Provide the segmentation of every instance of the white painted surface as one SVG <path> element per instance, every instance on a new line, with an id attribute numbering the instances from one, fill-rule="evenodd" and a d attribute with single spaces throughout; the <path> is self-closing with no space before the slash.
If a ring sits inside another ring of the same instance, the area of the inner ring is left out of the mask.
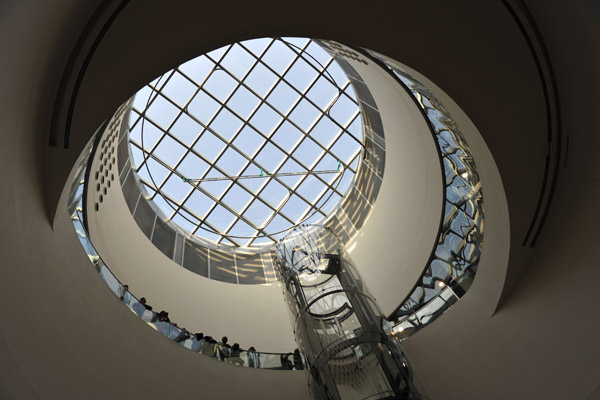
<path id="1" fill-rule="evenodd" d="M 386 144 L 385 170 L 382 185 L 371 214 L 353 241 L 348 244 L 348 248 L 355 246 L 350 254 L 369 289 L 386 315 L 394 311 L 410 292 L 422 273 L 436 241 L 442 210 L 443 188 L 441 167 L 434 139 L 423 116 L 407 92 L 385 71 L 372 62 L 367 65 L 347 59 L 358 72 L 369 88 L 376 102 L 382 119 Z"/>

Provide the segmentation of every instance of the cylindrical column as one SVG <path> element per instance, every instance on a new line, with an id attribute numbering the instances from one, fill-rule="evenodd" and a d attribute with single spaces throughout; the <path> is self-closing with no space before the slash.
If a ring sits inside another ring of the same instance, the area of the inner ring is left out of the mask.
<path id="1" fill-rule="evenodd" d="M 383 328 L 384 318 L 376 302 L 368 292 L 356 269 L 336 235 L 326 227 L 314 225 L 300 225 L 289 232 L 276 247 L 278 269 L 299 347 L 306 357 L 311 391 L 315 399 L 421 399 L 412 384 L 412 375 L 399 343 L 386 335 Z"/>

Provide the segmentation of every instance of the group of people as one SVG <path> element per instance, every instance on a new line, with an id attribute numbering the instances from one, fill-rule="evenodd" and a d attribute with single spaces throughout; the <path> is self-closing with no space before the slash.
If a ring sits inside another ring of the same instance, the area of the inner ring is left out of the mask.
<path id="1" fill-rule="evenodd" d="M 246 361 L 240 356 L 243 351 L 238 343 L 230 345 L 226 336 L 222 337 L 221 341 L 216 340 L 210 336 L 206 336 L 202 333 L 191 333 L 184 328 L 178 328 L 176 323 L 171 322 L 167 311 L 153 312 L 145 297 L 141 297 L 138 302 L 129 303 L 133 299 L 127 285 L 123 285 L 123 290 L 120 296 L 121 301 L 130 306 L 135 313 L 147 322 L 154 324 L 158 331 L 164 335 L 190 349 L 207 356 L 237 365 L 244 365 Z M 283 354 L 280 356 L 281 368 L 285 370 L 300 370 L 304 369 L 302 358 L 297 348 L 293 353 Z M 261 368 L 261 362 L 260 355 L 252 345 L 246 352 L 246 359 L 248 363 L 248 367 L 255 368 Z M 293 356 L 291 361 L 288 357 Z"/>
<path id="2" fill-rule="evenodd" d="M 281 366 L 283 370 L 304 370 L 304 365 L 301 354 L 300 355 L 299 349 L 295 349 L 294 353 L 282 354 L 280 357 Z M 293 361 L 289 359 L 289 356 L 293 356 Z"/>
<path id="3" fill-rule="evenodd" d="M 183 329 L 182 332 L 174 341 L 182 344 L 186 347 L 209 357 L 237 365 L 243 366 L 245 363 L 241 356 L 243 351 L 238 343 L 229 344 L 227 336 L 223 336 L 220 342 L 209 336 L 205 336 L 201 333 L 190 334 Z M 252 345 L 246 352 L 248 367 L 255 368 L 261 368 L 261 363 L 260 356 Z"/>

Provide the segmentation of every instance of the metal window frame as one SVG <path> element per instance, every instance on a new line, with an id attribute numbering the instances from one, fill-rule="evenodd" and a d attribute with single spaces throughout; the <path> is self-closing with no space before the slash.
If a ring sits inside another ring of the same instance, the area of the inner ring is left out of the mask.
<path id="1" fill-rule="evenodd" d="M 264 169 L 256 159 L 269 143 L 284 154 L 283 158 L 271 173 L 277 173 L 290 159 L 306 170 L 311 170 L 293 154 L 307 139 L 321 149 L 321 154 L 312 161 L 312 166 L 316 166 L 328 155 L 344 164 L 344 172 L 357 173 L 351 166 L 358 163 L 362 148 L 357 148 L 348 159 L 343 160 L 334 154 L 333 148 L 343 135 L 347 134 L 364 147 L 362 143 L 349 131 L 350 127 L 362 115 L 349 78 L 340 88 L 328 75 L 328 68 L 335 64 L 333 55 L 319 69 L 303 55 L 306 50 L 315 41 L 307 40 L 303 47 L 296 48 L 281 38 L 272 38 L 259 55 L 255 55 L 242 42 L 229 45 L 218 59 L 211 57 L 210 53 L 203 56 L 215 65 L 199 85 L 178 67 L 165 74 L 166 80 L 161 84 L 162 77 L 147 85 L 152 91 L 143 111 L 134 107 L 130 124 L 130 132 L 139 123 L 150 123 L 162 133 L 150 150 L 130 138 L 130 144 L 143 152 L 142 162 L 135 167 L 136 173 L 146 166 L 150 157 L 169 171 L 157 186 L 141 177 L 142 183 L 149 189 L 151 201 L 159 194 L 174 210 L 167 218 L 171 220 L 178 214 L 196 227 L 190 232 L 197 236 L 201 225 L 205 225 L 218 236 L 217 244 L 227 241 L 238 247 L 252 245 L 257 239 L 266 237 L 274 243 L 278 240 L 275 234 L 270 234 L 265 229 L 276 215 L 280 215 L 292 227 L 318 213 L 323 217 L 327 216 L 320 208 L 334 195 L 339 196 L 338 202 L 346 195 L 333 186 L 338 178 L 327 180 L 314 174 L 323 188 L 313 202 L 298 192 L 309 175 L 303 176 L 292 186 L 273 176 L 268 176 L 257 191 L 251 190 L 239 181 L 232 180 L 218 197 L 198 185 L 193 185 L 181 201 L 177 201 L 162 189 L 174 175 L 184 178 L 176 170 L 186 158 L 193 154 L 209 166 L 199 180 L 214 171 L 225 176 L 229 175 L 217 164 L 230 148 L 246 160 L 239 173 L 243 173 L 253 166 Z M 197 88 L 182 107 L 165 94 L 163 90 L 175 74 L 179 74 Z M 255 60 L 240 79 L 221 65 L 232 48 L 236 45 Z M 281 73 L 277 72 L 262 59 L 278 39 L 294 53 L 293 58 Z M 159 96 L 166 100 L 177 109 L 177 114 L 166 129 L 154 121 L 145 113 Z M 235 81 L 235 86 L 222 102 L 203 86 L 217 72 L 223 72 Z M 210 97 L 219 107 L 206 123 L 201 121 L 187 109 L 200 92 Z M 275 75 L 276 79 L 263 97 L 245 82 L 259 64 Z M 325 79 L 340 91 L 325 107 L 320 107 L 307 96 L 319 79 Z M 202 128 L 189 146 L 170 132 L 183 113 Z M 296 64 L 301 59 L 315 71 L 307 87 L 301 91 L 288 81 L 285 76 Z M 294 90 L 296 96 L 291 107 L 283 113 L 267 99 L 282 81 Z M 245 119 L 228 104 L 240 88 L 244 88 L 259 100 Z M 154 153 L 167 136 L 186 149 L 174 166 L 170 165 Z M 245 127 L 250 127 L 261 136 L 262 142 L 252 157 L 233 144 Z M 213 128 L 212 124 L 225 109 L 242 123 L 229 141 Z M 224 143 L 224 147 L 212 162 L 194 147 L 207 131 Z M 321 112 L 307 128 L 303 129 L 291 119 L 291 115 L 304 100 Z M 268 107 L 281 118 L 270 133 L 263 132 L 250 121 L 263 106 Z M 303 134 L 288 151 L 271 138 L 286 122 Z M 356 110 L 344 124 L 329 116 L 330 109 L 343 95 L 356 105 Z M 334 123 L 338 130 L 329 144 L 321 143 L 309 135 L 324 117 Z M 201 217 L 185 206 L 196 189 L 215 203 Z M 287 200 L 275 205 L 263 197 L 263 191 L 274 180 L 288 190 Z M 224 198 L 236 184 L 251 196 L 239 212 L 225 202 Z M 243 215 L 257 200 L 271 211 L 260 227 Z M 294 194 L 309 206 L 298 218 L 292 218 L 280 210 Z M 218 229 L 208 221 L 219 204 L 235 217 L 224 229 Z M 255 231 L 252 237 L 248 237 L 243 244 L 229 233 L 240 220 Z M 197 223 L 189 220 L 181 211 L 196 219 Z M 329 194 L 325 203 L 317 206 Z"/>

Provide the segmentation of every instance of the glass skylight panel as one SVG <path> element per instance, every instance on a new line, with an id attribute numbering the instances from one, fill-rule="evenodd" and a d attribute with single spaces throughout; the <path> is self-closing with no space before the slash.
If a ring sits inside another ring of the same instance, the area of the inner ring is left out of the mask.
<path id="1" fill-rule="evenodd" d="M 217 181 L 213 181 L 203 182 L 200 185 L 216 198 L 220 198 L 229 186 L 231 182 L 227 180 L 221 180 Z M 225 175 L 214 168 L 207 174 L 207 178 L 215 178 L 219 177 L 220 178 Z"/>
<path id="2" fill-rule="evenodd" d="M 313 43 L 310 39 L 306 38 L 296 37 L 290 37 L 288 38 L 284 38 L 285 44 L 289 46 L 295 46 L 296 50 L 298 48 L 302 49 L 306 47 L 306 46 L 309 42 Z M 317 45 L 319 51 L 326 53 L 321 47 Z M 315 55 L 311 53 L 311 55 L 313 55 L 314 56 Z"/>
<path id="3" fill-rule="evenodd" d="M 231 207 L 236 211 L 241 213 L 246 207 L 253 198 L 254 196 L 244 189 L 238 185 L 234 184 L 223 198 L 223 200 L 227 205 Z"/>
<path id="4" fill-rule="evenodd" d="M 278 233 L 304 221 L 318 222 L 339 203 L 342 194 L 347 192 L 353 176 L 353 170 L 337 167 L 357 162 L 362 147 L 351 135 L 362 141 L 362 133 L 357 102 L 345 76 L 330 54 L 314 42 L 304 38 L 281 39 L 266 38 L 248 41 L 222 48 L 188 62 L 152 82 L 159 87 L 160 94 L 145 86 L 135 98 L 129 124 L 134 124 L 143 112 L 145 120 L 132 126 L 130 137 L 133 161 L 144 184 L 152 186 L 153 177 L 160 192 L 149 192 L 160 210 L 182 228 L 214 242 L 244 246 L 273 243 L 284 234 Z M 141 151 L 143 130 L 144 151 L 152 153 L 147 162 L 150 169 L 149 175 Z M 331 117 L 325 113 L 333 102 Z M 152 102 L 145 114 L 148 98 Z M 310 49 L 310 55 L 301 49 Z M 327 210 L 319 208 L 326 204 Z"/>
<path id="5" fill-rule="evenodd" d="M 287 46 L 281 41 L 275 40 L 267 52 L 262 56 L 262 62 L 267 65 L 280 76 L 285 73 L 288 68 L 297 57 L 297 55 Z"/>
<path id="6" fill-rule="evenodd" d="M 297 146 L 299 142 L 305 135 L 288 121 L 284 121 L 282 125 L 278 128 L 274 135 L 273 134 L 272 140 L 280 146 L 284 150 L 290 154 Z M 291 171 L 285 171 L 288 172 L 293 172 Z"/>
<path id="7" fill-rule="evenodd" d="M 264 227 L 266 223 L 271 217 L 273 215 L 274 211 L 267 206 L 264 202 L 258 199 L 255 199 L 246 210 L 244 214 L 253 224 L 259 228 Z"/>
<path id="8" fill-rule="evenodd" d="M 200 228 L 200 224 L 195 231 L 191 232 L 196 235 L 204 238 L 214 242 L 218 242 L 222 237 L 222 235 L 215 233 L 209 229 L 208 224 L 206 225 L 207 226 L 203 225 L 204 229 Z"/>
<path id="9" fill-rule="evenodd" d="M 210 210 L 214 205 L 214 201 L 209 197 L 200 191 L 194 190 L 184 204 L 187 209 L 192 213 L 197 216 L 201 219 L 205 217 Z"/>
<path id="10" fill-rule="evenodd" d="M 179 73 L 175 72 L 169 79 L 162 90 L 163 94 L 174 102 L 180 107 L 184 107 L 190 99 L 197 89 L 197 86 L 184 77 Z"/>
<path id="11" fill-rule="evenodd" d="M 256 129 L 266 136 L 270 136 L 273 131 L 281 122 L 283 118 L 273 109 L 273 107 L 265 103 L 264 102 L 259 108 L 252 118 L 251 117 L 250 124 Z"/>
<path id="12" fill-rule="evenodd" d="M 146 150 L 150 150 L 154 147 L 164 134 L 158 127 L 151 122 L 147 120 L 140 120 L 136 125 L 134 129 L 134 136 L 132 139 L 141 146 L 143 142 Z M 143 129 L 143 141 L 141 135 Z"/>
<path id="13" fill-rule="evenodd" d="M 344 89 L 348 84 L 350 80 L 348 77 L 341 68 L 334 63 L 335 67 L 329 68 L 328 69 L 329 74 L 326 75 L 331 77 L 338 87 Z"/>
<path id="14" fill-rule="evenodd" d="M 319 107 L 320 109 L 325 110 L 336 98 L 339 94 L 338 90 L 328 79 L 323 76 L 321 76 L 315 83 L 307 93 L 307 97 Z"/>
<path id="15" fill-rule="evenodd" d="M 289 198 L 290 192 L 287 188 L 280 183 L 273 179 L 268 181 L 266 186 L 260 194 L 260 198 L 272 205 L 276 210 L 280 207 L 282 203 L 286 202 Z"/>
<path id="16" fill-rule="evenodd" d="M 265 66 L 262 64 L 258 64 L 252 71 L 249 75 L 245 80 L 246 85 L 252 88 L 252 90 L 260 96 L 264 98 L 278 81 L 277 75 L 271 71 Z"/>
<path id="17" fill-rule="evenodd" d="M 279 172 L 288 173 L 292 173 L 297 171 L 301 171 L 303 170 L 302 166 L 292 159 L 288 158 L 283 165 L 279 170 Z M 300 182 L 305 176 L 299 175 L 293 175 L 291 176 L 282 176 L 278 178 L 289 188 L 294 189 L 298 186 Z"/>
<path id="18" fill-rule="evenodd" d="M 314 215 L 322 217 L 327 217 L 328 213 L 323 210 L 322 208 L 331 198 L 335 198 L 336 194 L 340 199 L 340 195 L 330 190 L 326 190 L 320 193 L 315 199 L 313 203 L 315 209 L 319 210 Z"/>
<path id="19" fill-rule="evenodd" d="M 160 91 L 160 90 L 165 83 L 168 78 L 173 72 L 174 71 L 169 71 L 169 72 L 160 77 L 157 78 L 150 82 L 148 85 L 158 91 Z"/>
<path id="20" fill-rule="evenodd" d="M 315 167 L 315 170 L 324 171 L 337 170 L 337 161 L 332 162 L 332 158 L 325 156 L 319 161 Z M 327 183 L 325 184 L 336 186 L 337 184 L 337 180 L 339 177 L 339 173 L 330 173 L 326 174 L 320 174 L 321 179 Z M 340 170 L 342 167 L 340 165 Z"/>
<path id="21" fill-rule="evenodd" d="M 318 76 L 318 72 L 310 65 L 307 62 L 300 58 L 293 65 L 285 74 L 284 79 L 292 86 L 296 88 L 299 92 L 305 93 L 311 84 L 316 80 Z"/>
<path id="22" fill-rule="evenodd" d="M 250 157 L 253 157 L 258 150 L 266 139 L 259 135 L 254 129 L 247 125 L 242 128 L 242 129 L 235 139 L 233 143 L 237 148 L 243 149 L 245 154 Z"/>
<path id="23" fill-rule="evenodd" d="M 243 120 L 247 120 L 260 103 L 261 99 L 244 87 L 240 86 L 235 92 L 230 100 L 229 99 L 228 105 L 235 113 L 242 117 Z"/>
<path id="24" fill-rule="evenodd" d="M 323 112 L 315 107 L 306 99 L 302 99 L 290 115 L 290 119 L 301 129 L 307 132 L 311 126 L 315 123 L 317 119 Z"/>
<path id="25" fill-rule="evenodd" d="M 187 215 L 188 220 L 182 216 L 185 212 L 186 211 L 181 210 L 176 214 L 172 217 L 172 221 L 180 227 L 187 231 L 191 232 L 192 231 L 196 228 L 196 225 L 200 222 L 188 214 Z M 193 221 L 196 220 L 195 224 L 189 221 L 189 220 Z"/>
<path id="26" fill-rule="evenodd" d="M 150 119 L 161 127 L 165 129 L 169 127 L 178 114 L 179 112 L 178 108 L 163 96 L 159 94 L 152 102 L 146 113 L 146 117 Z"/>
<path id="27" fill-rule="evenodd" d="M 301 163 L 305 165 L 310 170 L 324 154 L 324 151 L 313 141 L 309 139 L 302 140 L 302 142 L 293 153 L 294 157 Z M 330 156 L 332 158 L 331 162 L 332 166 L 337 167 L 337 161 Z"/>
<path id="28" fill-rule="evenodd" d="M 359 149 L 356 148 L 356 141 L 347 134 L 340 136 L 336 142 L 332 147 L 333 152 L 337 155 L 343 159 L 347 159 L 348 160 L 353 159 Z"/>
<path id="29" fill-rule="evenodd" d="M 348 127 L 347 130 L 353 137 L 360 141 L 362 141 L 362 124 L 361 119 L 357 116 Z"/>
<path id="30" fill-rule="evenodd" d="M 183 180 L 174 174 L 169 177 L 161 188 L 161 191 L 167 192 L 177 203 L 181 203 L 187 196 L 192 189 L 189 185 L 182 181 Z"/>
<path id="31" fill-rule="evenodd" d="M 153 195 L 155 196 L 150 196 L 152 200 L 158 207 L 165 216 L 171 216 L 174 212 L 176 207 L 173 202 L 168 202 L 166 199 L 161 196 L 157 195 Z M 151 193 L 155 192 L 153 191 L 149 192 Z"/>
<path id="32" fill-rule="evenodd" d="M 209 78 L 203 86 L 204 91 L 208 93 L 217 99 L 223 104 L 229 96 L 237 86 L 239 83 L 226 72 L 222 70 L 218 69 L 211 74 Z"/>
<path id="33" fill-rule="evenodd" d="M 212 211 L 207 218 L 208 222 L 209 222 L 215 226 L 224 227 L 224 231 L 227 231 L 232 224 L 237 220 L 236 216 L 221 205 L 217 205 Z"/>
<path id="34" fill-rule="evenodd" d="M 218 138 L 209 131 L 204 131 L 200 138 L 196 143 L 193 148 L 209 160 L 209 161 L 214 162 L 221 153 L 226 146 L 225 142 Z M 189 178 L 195 178 L 194 176 Z"/>
<path id="35" fill-rule="evenodd" d="M 267 178 L 259 178 L 257 179 L 249 179 L 239 180 L 238 183 L 248 189 L 254 194 L 258 194 L 267 183 Z M 243 172 L 244 175 L 255 175 L 260 174 L 260 168 L 253 164 L 250 164 Z"/>
<path id="36" fill-rule="evenodd" d="M 246 241 L 250 241 L 249 237 L 257 235 L 258 231 L 254 228 L 245 222 L 241 220 L 237 220 L 235 224 L 233 225 L 228 233 L 231 235 L 236 237 L 236 239 L 243 241 L 245 239 L 239 238 L 240 236 L 247 237 Z"/>
<path id="37" fill-rule="evenodd" d="M 178 71 L 184 75 L 188 79 L 192 81 L 197 85 L 202 85 L 205 80 L 212 72 L 215 67 L 215 64 L 204 56 L 200 56 L 185 63 L 178 67 Z"/>
<path id="38" fill-rule="evenodd" d="M 263 148 L 255 157 L 255 159 L 258 165 L 262 166 L 264 174 L 269 173 L 275 172 L 285 159 L 287 155 L 270 142 L 268 142 Z M 261 173 L 258 169 L 257 173 Z"/>
<path id="39" fill-rule="evenodd" d="M 186 113 L 182 113 L 177 119 L 171 128 L 170 131 L 171 134 L 179 139 L 183 142 L 188 146 L 192 145 L 199 135 L 204 129 L 202 126 L 195 121 Z M 140 141 L 136 139 L 136 141 Z"/>
<path id="40" fill-rule="evenodd" d="M 341 96 L 333 105 L 330 110 L 329 114 L 333 120 L 335 120 L 344 125 L 353 117 L 359 112 L 355 104 L 346 96 Z"/>
<path id="41" fill-rule="evenodd" d="M 196 93 L 196 95 L 190 103 L 187 109 L 190 115 L 206 125 L 211 119 L 221 108 L 220 104 L 203 91 Z"/>
<path id="42" fill-rule="evenodd" d="M 269 225 L 271 231 L 275 232 L 279 232 L 283 230 L 288 229 L 290 224 L 288 220 L 284 218 L 281 214 L 276 214 Z M 283 236 L 274 232 L 273 236 L 277 238 L 278 236 L 281 237 Z"/>
<path id="43" fill-rule="evenodd" d="M 342 133 L 342 129 L 337 126 L 330 118 L 326 117 L 320 119 L 317 123 L 312 129 L 310 133 L 311 138 L 325 146 L 329 147 L 338 136 Z"/>
<path id="44" fill-rule="evenodd" d="M 195 225 L 199 224 L 201 220 L 195 213 L 191 212 L 191 210 L 187 209 L 184 205 L 178 209 L 176 216 L 181 217 L 181 218 L 186 220 Z M 193 229 L 189 231 L 192 233 Z"/>
<path id="45" fill-rule="evenodd" d="M 339 186 L 345 188 L 349 187 L 350 183 L 350 182 L 353 178 L 353 175 L 351 174 L 344 174 L 341 179 Z M 356 170 L 356 164 L 359 162 L 357 161 L 359 160 L 355 159 L 352 164 L 353 164 L 353 169 Z"/>
<path id="46" fill-rule="evenodd" d="M 156 192 L 146 181 L 142 180 L 141 179 L 142 187 L 142 191 L 144 194 L 146 198 L 151 198 Z"/>
<path id="47" fill-rule="evenodd" d="M 310 205 L 304 201 L 298 196 L 294 194 L 289 200 L 282 208 L 281 213 L 293 220 L 299 220 L 303 216 L 309 211 Z"/>
<path id="48" fill-rule="evenodd" d="M 327 68 L 327 72 L 332 73 L 332 71 L 341 71 L 341 69 L 336 63 L 332 61 L 330 54 L 326 51 L 319 45 L 313 41 L 311 41 L 306 49 L 306 53 L 311 55 L 304 57 L 311 61 L 316 60 L 317 64 L 325 66 L 329 63 L 333 64 Z M 304 48 L 304 45 L 301 45 L 294 41 L 286 38 L 285 40 L 299 47 Z"/>
<path id="49" fill-rule="evenodd" d="M 250 69 L 257 61 L 257 59 L 240 46 L 236 44 L 231 47 L 231 48 L 220 64 L 222 68 L 223 68 L 240 80 L 246 76 Z"/>
<path id="50" fill-rule="evenodd" d="M 355 104 L 357 104 L 357 96 L 353 86 L 348 82 L 344 86 L 340 85 L 342 89 L 342 97 L 345 97 Z"/>
<path id="51" fill-rule="evenodd" d="M 133 108 L 141 111 L 145 109 L 147 105 L 148 100 L 153 93 L 152 89 L 148 86 L 144 86 L 142 89 L 137 92 L 134 98 L 133 104 Z"/>
<path id="52" fill-rule="evenodd" d="M 295 53 L 299 60 L 304 60 L 307 64 L 299 64 L 304 67 L 308 66 L 318 75 L 324 73 L 328 75 L 330 74 L 329 69 L 329 64 L 333 61 L 328 53 L 323 49 L 316 50 L 314 46 L 312 48 L 313 53 L 308 53 L 306 50 L 308 46 L 304 45 L 300 46 L 286 39 L 282 40 L 287 47 L 291 49 Z M 315 55 L 319 56 L 319 55 L 323 56 L 322 61 L 319 61 Z"/>
<path id="53" fill-rule="evenodd" d="M 132 160 L 134 165 L 139 165 L 143 162 L 144 156 L 144 155 L 141 149 L 136 146 L 131 145 L 130 149 Z"/>
<path id="54" fill-rule="evenodd" d="M 244 122 L 228 110 L 223 107 L 218 114 L 209 126 L 211 130 L 224 139 L 230 141 L 242 126 Z"/>
<path id="55" fill-rule="evenodd" d="M 236 176 L 240 175 L 248 160 L 235 150 L 233 148 L 229 147 L 221 157 L 218 162 L 218 164 L 222 169 L 226 173 L 230 176 Z"/>
<path id="56" fill-rule="evenodd" d="M 302 184 L 298 187 L 297 192 L 313 204 L 320 198 L 322 194 L 326 192 L 327 188 L 325 184 L 313 177 L 309 176 L 304 180 Z"/>
<path id="57" fill-rule="evenodd" d="M 135 108 L 132 103 L 132 106 L 129 118 L 129 129 L 133 129 L 133 128 L 137 127 L 138 123 L 140 126 L 141 116 L 140 111 Z M 139 97 L 136 94 L 134 97 L 134 104 L 136 99 Z"/>
<path id="58" fill-rule="evenodd" d="M 329 195 L 324 199 L 322 199 L 326 202 L 320 207 L 321 211 L 327 215 L 333 211 L 333 210 L 338 204 L 341 201 L 342 197 L 335 193 L 329 197 Z"/>
<path id="59" fill-rule="evenodd" d="M 205 162 L 199 157 L 193 153 L 186 155 L 182 161 L 176 169 L 187 178 L 195 178 L 203 176 L 208 170 L 210 166 L 209 164 Z"/>
<path id="60" fill-rule="evenodd" d="M 151 157 L 147 159 L 145 163 L 139 167 L 138 174 L 145 179 L 148 184 L 152 185 L 161 185 L 164 180 L 169 174 L 171 170 L 168 169 Z M 152 178 L 147 174 L 149 169 Z M 154 184 L 152 181 L 153 178 Z"/>
<path id="61" fill-rule="evenodd" d="M 209 58 L 213 60 L 218 63 L 219 62 L 221 62 L 226 53 L 230 50 L 231 46 L 232 45 L 228 46 L 225 46 L 212 51 L 209 53 L 203 56 L 204 57 Z"/>
<path id="62" fill-rule="evenodd" d="M 267 48 L 274 41 L 269 38 L 260 38 L 258 39 L 253 39 L 245 41 L 239 44 L 241 48 L 242 47 L 246 49 L 256 57 L 260 57 Z"/>
<path id="63" fill-rule="evenodd" d="M 183 146 L 175 140 L 169 136 L 164 136 L 163 138 L 156 147 L 153 152 L 158 158 L 170 165 L 176 165 L 186 151 L 186 147 Z"/>
<path id="64" fill-rule="evenodd" d="M 280 81 L 269 95 L 267 101 L 272 104 L 277 104 L 279 111 L 286 115 L 291 109 L 299 100 L 300 98 L 296 91 L 294 91 L 290 85 L 283 81 Z"/>

